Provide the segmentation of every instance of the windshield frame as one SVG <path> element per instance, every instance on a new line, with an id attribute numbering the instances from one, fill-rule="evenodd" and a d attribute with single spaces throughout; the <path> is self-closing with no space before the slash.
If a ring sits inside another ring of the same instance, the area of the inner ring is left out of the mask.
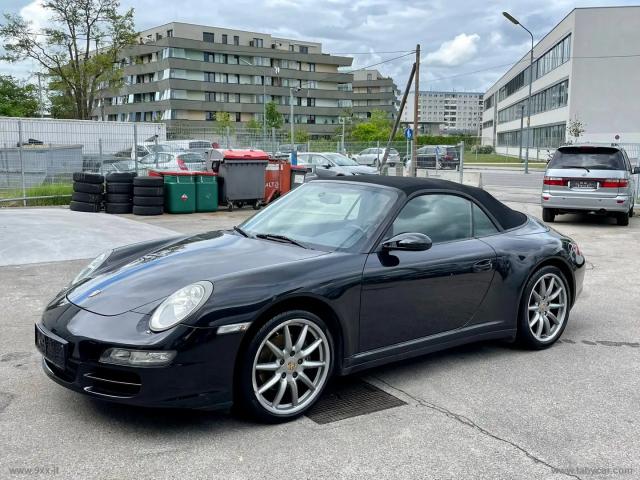
<path id="1" fill-rule="evenodd" d="M 310 249 L 330 253 L 340 253 L 338 252 L 369 254 L 377 244 L 379 239 L 395 216 L 398 210 L 404 203 L 406 196 L 401 190 L 389 186 L 341 180 L 313 180 L 315 181 L 303 184 L 294 191 L 304 188 L 308 185 L 318 186 L 316 185 L 339 186 L 350 185 L 356 188 L 374 191 L 379 190 L 383 190 L 394 195 L 390 202 L 378 221 L 378 225 L 373 227 L 368 233 L 368 237 L 364 237 L 356 242 L 351 247 L 334 247 L 316 244 L 305 240 L 292 237 L 291 238 L 303 244 Z M 242 222 L 239 227 L 249 234 L 252 239 L 256 233 L 283 234 L 283 232 L 255 232 L 245 226 L 256 217 L 286 201 L 288 195 L 284 195 L 273 202 L 256 214 Z"/>

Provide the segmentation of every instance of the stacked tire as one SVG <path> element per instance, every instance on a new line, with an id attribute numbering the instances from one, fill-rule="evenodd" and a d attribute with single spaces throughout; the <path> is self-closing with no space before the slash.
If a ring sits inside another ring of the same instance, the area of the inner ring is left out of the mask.
<path id="1" fill-rule="evenodd" d="M 120 172 L 115 172 L 107 175 L 106 180 L 106 195 L 105 212 L 111 214 L 121 214 L 132 213 L 133 207 L 133 182 L 136 176 L 136 173 Z"/>
<path id="2" fill-rule="evenodd" d="M 163 214 L 164 208 L 164 181 L 162 177 L 149 177 L 138 177 L 133 180 L 133 214 L 138 215 L 159 215 Z"/>
<path id="3" fill-rule="evenodd" d="M 70 210 L 84 212 L 99 212 L 101 211 L 104 198 L 103 194 L 104 188 L 104 176 L 98 174 L 83 172 L 77 172 L 73 174 L 73 188 L 72 199 L 70 203 Z"/>

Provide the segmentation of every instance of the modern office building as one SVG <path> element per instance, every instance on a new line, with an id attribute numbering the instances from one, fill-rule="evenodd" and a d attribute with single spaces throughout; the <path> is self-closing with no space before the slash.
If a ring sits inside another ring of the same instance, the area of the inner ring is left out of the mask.
<path id="1" fill-rule="evenodd" d="M 575 8 L 552 30 L 535 45 L 531 105 L 531 135 L 524 134 L 524 145 L 530 137 L 530 146 L 537 150 L 554 148 L 567 141 L 567 123 L 576 118 L 584 124 L 585 132 L 578 141 L 633 143 L 640 142 L 640 60 L 638 46 L 640 42 L 640 7 Z M 528 53 L 507 71 L 484 95 L 482 126 L 483 143 L 494 145 L 498 151 L 516 154 L 520 141 L 521 116 L 526 132 L 527 114 L 527 102 L 531 73 L 529 67 L 530 57 Z M 523 29 L 523 39 L 529 38 Z"/>
<path id="2" fill-rule="evenodd" d="M 433 124 L 439 125 L 439 134 L 457 134 L 462 133 L 478 135 L 482 112 L 483 94 L 478 92 L 434 91 L 420 91 L 418 98 L 418 124 L 433 130 Z M 414 105 L 415 91 L 408 94 L 406 105 L 401 117 L 403 124 L 412 124 L 414 117 Z"/>
<path id="3" fill-rule="evenodd" d="M 383 76 L 378 70 L 358 70 L 353 73 L 352 89 L 352 110 L 354 118 L 364 119 L 369 118 L 373 110 L 380 110 L 386 112 L 390 118 L 395 119 L 398 113 L 398 100 L 399 90 L 392 78 Z"/>
<path id="4" fill-rule="evenodd" d="M 262 121 L 264 102 L 274 101 L 288 124 L 290 89 L 294 89 L 294 113 L 296 125 L 302 125 L 313 136 L 333 135 L 345 110 L 352 107 L 355 94 L 358 100 L 388 102 L 392 101 L 389 92 L 357 93 L 353 85 L 354 74 L 339 71 L 339 67 L 349 67 L 353 58 L 323 53 L 321 43 L 279 38 L 266 34 L 174 22 L 144 31 L 140 34 L 139 43 L 122 52 L 125 85 L 116 92 L 103 91 L 92 112 L 94 119 L 122 121 L 163 121 L 169 125 L 187 122 L 191 125 L 205 125 L 209 121 L 214 121 L 218 112 L 228 112 L 234 122 Z M 372 88 L 393 88 L 393 82 L 378 75 Z M 368 86 L 365 77 L 364 88 Z"/>

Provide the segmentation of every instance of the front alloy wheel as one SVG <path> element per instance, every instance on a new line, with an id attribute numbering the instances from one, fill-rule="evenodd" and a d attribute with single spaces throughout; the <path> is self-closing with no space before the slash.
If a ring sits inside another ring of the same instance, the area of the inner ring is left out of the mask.
<path id="1" fill-rule="evenodd" d="M 562 273 L 557 267 L 547 266 L 535 273 L 528 283 L 525 289 L 518 331 L 518 335 L 520 342 L 531 348 L 538 349 L 545 348 L 553 344 L 561 335 L 567 323 L 570 309 L 570 298 L 567 283 Z"/>
<path id="2" fill-rule="evenodd" d="M 241 395 L 239 399 L 250 413 L 262 420 L 273 422 L 295 418 L 303 413 L 315 402 L 325 386 L 330 375 L 333 360 L 331 337 L 322 320 L 309 312 L 293 311 L 278 315 L 265 324 L 251 341 L 248 351 L 250 363 L 246 362 L 240 386 Z M 247 373 L 250 378 L 250 386 L 246 377 Z"/>

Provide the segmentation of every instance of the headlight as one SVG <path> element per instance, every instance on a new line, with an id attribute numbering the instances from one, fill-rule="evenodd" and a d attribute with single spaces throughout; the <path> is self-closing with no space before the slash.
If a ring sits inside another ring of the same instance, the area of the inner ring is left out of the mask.
<path id="1" fill-rule="evenodd" d="M 112 250 L 107 250 L 101 254 L 93 260 L 75 277 L 71 283 L 71 285 L 74 285 L 87 277 L 97 269 L 108 259 L 112 252 Z"/>
<path id="2" fill-rule="evenodd" d="M 136 366 L 164 366 L 169 364 L 176 356 L 176 351 L 153 351 L 135 350 L 119 348 L 110 348 L 101 355 L 99 362 L 121 365 Z"/>
<path id="3" fill-rule="evenodd" d="M 151 330 L 157 332 L 166 330 L 178 324 L 205 303 L 213 291 L 213 285 L 207 281 L 200 281 L 187 286 L 175 292 L 164 300 L 156 309 L 152 315 L 149 324 Z"/>

